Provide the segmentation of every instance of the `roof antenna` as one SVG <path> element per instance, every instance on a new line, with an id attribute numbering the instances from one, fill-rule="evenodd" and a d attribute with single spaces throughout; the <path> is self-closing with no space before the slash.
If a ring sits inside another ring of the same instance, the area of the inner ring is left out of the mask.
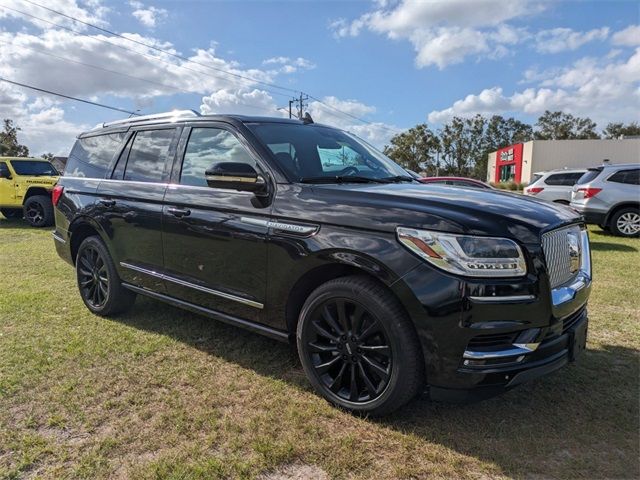
<path id="1" fill-rule="evenodd" d="M 309 112 L 306 112 L 302 120 L 305 125 L 308 124 L 313 124 L 314 122 Z"/>

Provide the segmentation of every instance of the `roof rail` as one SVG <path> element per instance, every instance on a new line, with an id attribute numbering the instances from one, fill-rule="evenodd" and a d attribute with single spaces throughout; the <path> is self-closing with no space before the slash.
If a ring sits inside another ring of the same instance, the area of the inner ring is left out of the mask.
<path id="1" fill-rule="evenodd" d="M 102 124 L 102 128 L 122 124 L 128 124 L 154 120 L 171 119 L 169 118 L 178 119 L 184 117 L 199 117 L 200 115 L 197 111 L 193 110 L 172 110 L 174 111 L 152 114 L 139 116 L 108 122 Z"/>

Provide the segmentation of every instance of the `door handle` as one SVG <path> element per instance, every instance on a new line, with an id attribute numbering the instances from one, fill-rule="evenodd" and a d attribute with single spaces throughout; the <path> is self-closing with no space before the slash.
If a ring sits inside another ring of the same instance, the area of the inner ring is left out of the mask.
<path id="1" fill-rule="evenodd" d="M 99 203 L 107 207 L 111 207 L 115 206 L 116 202 L 117 201 L 113 200 L 102 199 L 98 201 L 100 202 Z"/>
<path id="2" fill-rule="evenodd" d="M 183 209 L 172 207 L 167 208 L 168 213 L 169 213 L 179 218 L 183 217 L 188 216 L 192 213 L 189 209 Z"/>

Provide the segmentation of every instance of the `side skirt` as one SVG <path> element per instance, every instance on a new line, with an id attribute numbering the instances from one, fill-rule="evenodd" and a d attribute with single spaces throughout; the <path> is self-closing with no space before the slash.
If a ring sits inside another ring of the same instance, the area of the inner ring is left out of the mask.
<path id="1" fill-rule="evenodd" d="M 283 342 L 289 342 L 289 336 L 287 332 L 275 329 L 256 323 L 239 318 L 217 311 L 200 306 L 159 293 L 123 282 L 122 286 L 136 293 L 150 297 L 189 311 L 206 316 L 225 323 L 243 328 Z"/>

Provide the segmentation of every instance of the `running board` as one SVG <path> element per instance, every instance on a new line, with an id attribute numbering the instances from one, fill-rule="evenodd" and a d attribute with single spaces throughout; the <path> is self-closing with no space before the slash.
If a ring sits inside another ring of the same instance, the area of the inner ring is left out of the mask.
<path id="1" fill-rule="evenodd" d="M 122 286 L 136 293 L 150 297 L 164 302 L 190 311 L 194 313 L 201 314 L 234 326 L 238 326 L 247 330 L 258 333 L 271 338 L 285 342 L 289 342 L 289 333 L 279 330 L 257 323 L 239 318 L 214 310 L 200 306 L 159 293 L 123 282 Z"/>

